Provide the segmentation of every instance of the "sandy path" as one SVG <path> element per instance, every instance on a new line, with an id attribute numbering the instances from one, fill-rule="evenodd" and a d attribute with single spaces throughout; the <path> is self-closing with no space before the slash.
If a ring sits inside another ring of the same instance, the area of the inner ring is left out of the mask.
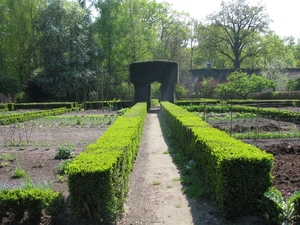
<path id="1" fill-rule="evenodd" d="M 191 199 L 182 194 L 183 187 L 179 180 L 180 176 L 180 172 L 173 163 L 171 155 L 166 153 L 172 150 L 164 138 L 159 120 L 160 114 L 159 109 L 150 109 L 147 115 L 140 147 L 138 155 L 130 179 L 130 187 L 127 199 L 125 205 L 125 212 L 122 220 L 116 223 L 118 225 L 131 225 L 135 224 L 152 225 L 188 225 L 192 224 L 197 225 L 202 225 L 206 224 L 213 225 L 262 225 L 266 224 L 260 218 L 254 217 L 246 217 L 242 218 L 238 221 L 233 222 L 222 219 L 218 214 L 211 199 L 204 197 L 200 200 Z"/>
<path id="2" fill-rule="evenodd" d="M 211 218 L 208 221 L 205 215 L 201 216 L 200 208 L 202 209 L 206 207 L 205 203 L 199 203 L 192 199 L 189 199 L 181 193 L 183 188 L 179 180 L 180 174 L 174 163 L 170 154 L 166 154 L 169 148 L 163 136 L 160 124 L 158 119 L 159 113 L 159 109 L 151 109 L 147 115 L 143 135 L 139 152 L 131 177 L 129 194 L 125 206 L 126 211 L 123 220 L 117 224 L 161 224 L 172 225 L 176 224 L 180 225 L 197 224 L 213 224 Z"/>

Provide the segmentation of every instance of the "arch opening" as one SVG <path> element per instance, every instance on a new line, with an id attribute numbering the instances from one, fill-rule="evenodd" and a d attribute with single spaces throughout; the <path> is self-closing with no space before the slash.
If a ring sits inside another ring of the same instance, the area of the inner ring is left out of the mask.
<path id="1" fill-rule="evenodd" d="M 178 65 L 176 62 L 166 61 L 144 61 L 142 62 L 135 62 L 130 64 L 130 82 L 134 84 L 134 102 L 147 102 L 147 107 L 149 110 L 151 103 L 151 83 L 156 81 L 161 84 L 160 91 L 160 101 L 168 101 L 174 103 L 175 99 L 175 85 L 178 81 Z"/>

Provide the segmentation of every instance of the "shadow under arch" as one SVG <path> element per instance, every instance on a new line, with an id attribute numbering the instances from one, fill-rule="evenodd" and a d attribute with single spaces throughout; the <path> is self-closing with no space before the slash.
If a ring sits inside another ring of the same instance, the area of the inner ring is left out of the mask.
<path id="1" fill-rule="evenodd" d="M 139 102 L 147 102 L 147 109 L 150 110 L 151 100 L 151 83 L 156 81 L 161 83 L 161 88 L 160 101 L 168 101 L 174 104 L 175 98 L 175 85 L 178 81 L 178 65 L 176 62 L 168 61 L 163 61 L 157 60 L 155 61 L 146 61 L 134 62 L 130 64 L 130 82 L 134 84 L 134 88 L 135 92 L 134 97 L 134 103 Z"/>

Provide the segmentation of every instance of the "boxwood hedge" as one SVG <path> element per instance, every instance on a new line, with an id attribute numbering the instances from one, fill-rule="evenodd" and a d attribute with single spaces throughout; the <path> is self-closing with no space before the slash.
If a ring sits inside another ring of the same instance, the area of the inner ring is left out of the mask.
<path id="1" fill-rule="evenodd" d="M 196 162 L 208 185 L 212 196 L 216 201 L 220 212 L 223 217 L 233 219 L 248 215 L 253 215 L 259 212 L 258 201 L 262 198 L 264 193 L 272 184 L 272 178 L 271 171 L 274 159 L 272 155 L 265 152 L 252 145 L 243 143 L 243 142 L 230 137 L 226 133 L 212 127 L 200 118 L 180 107 L 168 102 L 162 102 L 161 105 L 163 116 L 170 128 L 179 147 L 181 148 L 185 155 Z"/>
<path id="2" fill-rule="evenodd" d="M 66 171 L 69 175 L 68 184 L 70 195 L 70 203 L 72 211 L 79 216 L 88 216 L 96 222 L 102 221 L 107 222 L 114 221 L 120 216 L 123 211 L 123 206 L 128 190 L 129 178 L 138 149 L 146 115 L 146 103 L 137 103 L 116 120 L 96 142 L 88 146 L 83 153 L 80 154 L 67 166 Z"/>

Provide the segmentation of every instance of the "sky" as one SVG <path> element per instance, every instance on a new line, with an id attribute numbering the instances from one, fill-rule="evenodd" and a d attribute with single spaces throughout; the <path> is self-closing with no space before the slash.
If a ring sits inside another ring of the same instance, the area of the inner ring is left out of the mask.
<path id="1" fill-rule="evenodd" d="M 278 35 L 282 38 L 289 36 L 293 36 L 297 41 L 298 37 L 300 39 L 300 0 L 283 0 L 285 1 L 277 0 L 260 0 L 261 4 L 265 6 L 266 12 L 269 16 L 269 18 L 273 21 L 270 25 L 270 29 L 274 31 Z M 161 2 L 165 1 L 172 4 L 173 6 L 172 8 L 179 12 L 184 11 L 189 13 L 191 17 L 201 20 L 205 19 L 206 15 L 219 11 L 222 0 L 157 0 L 157 2 Z M 251 4 L 255 5 L 258 1 L 248 0 Z"/>

